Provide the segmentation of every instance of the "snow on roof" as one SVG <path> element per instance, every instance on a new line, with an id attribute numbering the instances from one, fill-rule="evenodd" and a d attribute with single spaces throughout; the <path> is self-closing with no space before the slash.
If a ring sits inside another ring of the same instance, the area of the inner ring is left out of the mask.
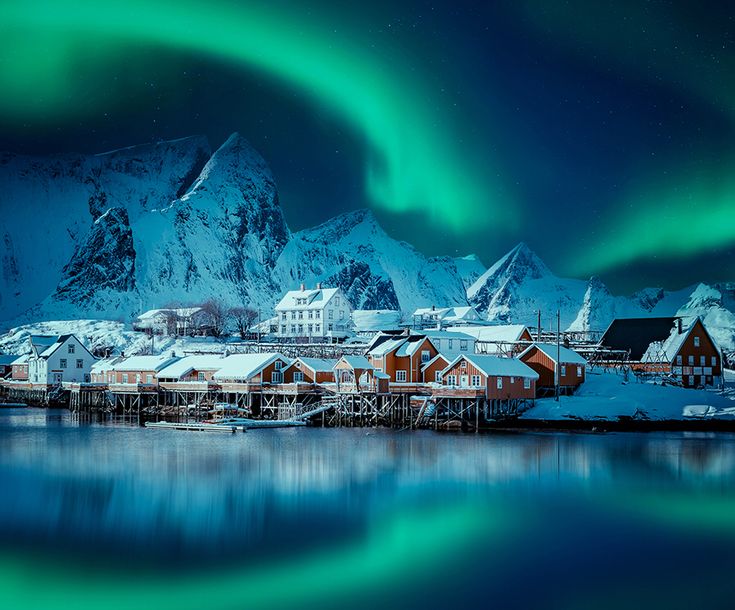
<path id="1" fill-rule="evenodd" d="M 427 339 L 431 341 L 428 337 L 417 335 L 412 335 L 408 337 L 396 352 L 396 356 L 413 356 L 424 343 Z"/>
<path id="2" fill-rule="evenodd" d="M 441 330 L 435 329 L 431 329 L 429 330 L 425 330 L 417 331 L 411 334 L 428 336 L 431 339 L 456 339 L 475 340 L 475 337 L 463 331 L 462 332 Z"/>
<path id="3" fill-rule="evenodd" d="M 12 361 L 12 365 L 18 365 L 27 364 L 29 359 L 30 354 L 24 354 Z"/>
<path id="4" fill-rule="evenodd" d="M 337 288 L 322 288 L 311 290 L 292 290 L 287 292 L 275 308 L 276 312 L 289 309 L 300 309 L 304 310 L 315 309 L 322 309 L 334 296 L 340 290 Z M 297 305 L 297 299 L 305 299 L 306 303 Z"/>
<path id="5" fill-rule="evenodd" d="M 586 361 L 581 355 L 574 351 L 563 346 L 559 346 L 558 349 L 561 363 L 578 364 L 587 365 Z M 548 357 L 555 362 L 557 361 L 557 344 L 533 343 L 518 356 L 521 357 L 535 347 L 545 354 Z"/>
<path id="6" fill-rule="evenodd" d="M 422 371 L 432 365 L 439 360 L 444 360 L 444 362 L 448 364 L 449 362 L 448 358 L 440 353 L 439 352 L 436 356 L 421 366 Z"/>
<path id="7" fill-rule="evenodd" d="M 643 356 L 642 362 L 673 362 L 676 356 L 696 325 L 700 318 L 695 318 L 679 333 L 677 324 L 673 326 L 668 337 L 663 341 L 655 341 L 650 344 Z M 705 327 L 705 332 L 709 335 Z"/>
<path id="8" fill-rule="evenodd" d="M 337 362 L 345 362 L 350 368 L 355 369 L 360 369 L 371 370 L 374 368 L 367 359 L 367 358 L 363 356 L 349 355 L 345 355 Z"/>
<path id="9" fill-rule="evenodd" d="M 217 354 L 202 354 L 196 355 L 185 356 L 161 369 L 158 373 L 158 378 L 179 379 L 185 376 L 194 370 L 203 370 L 216 371 L 220 369 L 225 358 L 224 356 Z"/>
<path id="10" fill-rule="evenodd" d="M 215 379 L 246 381 L 253 377 L 265 367 L 274 361 L 280 359 L 288 362 L 288 360 L 278 353 L 256 353 L 254 354 L 237 354 L 228 356 L 222 360 L 221 367 L 212 377 Z"/>
<path id="11" fill-rule="evenodd" d="M 122 359 L 119 355 L 115 357 L 107 358 L 96 361 L 91 367 L 90 372 L 105 372 L 113 370 L 114 365 Z"/>
<path id="12" fill-rule="evenodd" d="M 539 375 L 531 368 L 517 358 L 509 358 L 487 355 L 465 354 L 458 357 L 445 368 L 444 372 L 455 366 L 460 360 L 465 359 L 472 364 L 479 370 L 488 376 L 514 376 L 538 379 Z"/>
<path id="13" fill-rule="evenodd" d="M 316 372 L 332 372 L 337 362 L 337 359 L 328 359 L 308 358 L 301 357 L 297 358 L 304 366 Z"/>
<path id="14" fill-rule="evenodd" d="M 354 310 L 351 315 L 356 331 L 374 331 L 398 329 L 401 318 L 401 312 L 396 310 Z"/>
<path id="15" fill-rule="evenodd" d="M 374 357 L 381 357 L 399 348 L 406 340 L 406 336 L 402 336 L 395 338 L 389 338 L 385 340 L 369 350 L 369 354 Z"/>
<path id="16" fill-rule="evenodd" d="M 159 315 L 171 313 L 184 318 L 189 317 L 202 310 L 202 307 L 186 307 L 184 308 L 162 308 L 149 310 L 139 315 L 137 319 L 142 320 L 150 319 Z"/>
<path id="17" fill-rule="evenodd" d="M 528 327 L 522 324 L 512 324 L 508 325 L 465 326 L 460 327 L 450 327 L 448 330 L 452 331 L 458 328 L 464 333 L 471 335 L 479 341 L 500 342 L 514 342 L 519 340 L 521 335 Z"/>
<path id="18" fill-rule="evenodd" d="M 118 371 L 155 371 L 157 372 L 179 359 L 170 355 L 159 354 L 161 355 L 149 355 L 133 356 L 125 358 L 114 364 L 111 370 Z"/>

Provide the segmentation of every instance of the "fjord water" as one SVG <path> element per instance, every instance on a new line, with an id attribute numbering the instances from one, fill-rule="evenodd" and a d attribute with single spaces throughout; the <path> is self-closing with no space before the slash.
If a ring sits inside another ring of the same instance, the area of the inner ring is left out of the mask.
<path id="1" fill-rule="evenodd" d="M 585 434 L 539 433 L 477 435 L 371 429 L 288 429 L 229 434 L 179 432 L 121 425 L 78 423 L 66 411 L 31 409 L 0 409 L 0 602 L 2 608 L 184 609 L 377 607 L 430 608 L 492 606 L 507 608 L 732 607 L 735 567 L 735 436 L 722 434 Z"/>

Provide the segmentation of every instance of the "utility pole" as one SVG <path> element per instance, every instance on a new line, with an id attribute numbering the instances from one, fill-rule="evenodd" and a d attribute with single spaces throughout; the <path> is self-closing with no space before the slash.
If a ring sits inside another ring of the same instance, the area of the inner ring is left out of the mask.
<path id="1" fill-rule="evenodd" d="M 559 401 L 560 385 L 560 310 L 557 310 L 557 353 L 556 364 L 555 368 L 556 374 L 555 376 L 556 380 L 555 395 L 556 401 Z"/>
<path id="2" fill-rule="evenodd" d="M 540 343 L 541 341 L 541 317 L 542 313 L 540 308 L 538 311 L 537 333 L 537 342 Z"/>

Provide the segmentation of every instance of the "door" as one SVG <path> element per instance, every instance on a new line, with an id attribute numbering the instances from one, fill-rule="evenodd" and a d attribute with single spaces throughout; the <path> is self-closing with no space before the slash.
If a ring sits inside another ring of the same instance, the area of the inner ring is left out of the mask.
<path id="1" fill-rule="evenodd" d="M 61 373 L 55 372 L 57 373 L 53 373 L 53 383 L 56 384 L 60 384 L 62 381 L 62 373 Z"/>
<path id="2" fill-rule="evenodd" d="M 461 387 L 465 388 L 469 386 L 469 379 L 468 375 L 461 375 L 460 380 L 460 387 Z"/>

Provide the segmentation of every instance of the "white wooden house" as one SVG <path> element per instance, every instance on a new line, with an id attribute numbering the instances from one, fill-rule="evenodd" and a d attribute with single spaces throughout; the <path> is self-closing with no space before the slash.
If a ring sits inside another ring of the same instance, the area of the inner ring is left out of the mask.
<path id="1" fill-rule="evenodd" d="M 31 336 L 30 340 L 31 352 L 28 357 L 28 381 L 33 384 L 46 385 L 56 385 L 66 382 L 89 382 L 91 368 L 96 359 L 86 347 L 72 334 L 54 336 L 38 335 Z"/>
<path id="2" fill-rule="evenodd" d="M 303 283 L 299 290 L 288 291 L 277 305 L 275 309 L 278 320 L 277 334 L 278 338 L 303 338 L 344 338 L 349 335 L 351 323 L 350 316 L 353 308 L 340 288 L 322 288 L 321 284 L 317 284 L 315 289 L 306 289 Z"/>
<path id="3" fill-rule="evenodd" d="M 169 308 L 153 309 L 140 314 L 133 323 L 133 329 L 139 331 L 146 332 L 157 335 L 167 335 L 182 336 L 200 334 L 205 334 L 208 330 L 206 313 L 199 307 L 187 307 L 183 308 Z"/>

